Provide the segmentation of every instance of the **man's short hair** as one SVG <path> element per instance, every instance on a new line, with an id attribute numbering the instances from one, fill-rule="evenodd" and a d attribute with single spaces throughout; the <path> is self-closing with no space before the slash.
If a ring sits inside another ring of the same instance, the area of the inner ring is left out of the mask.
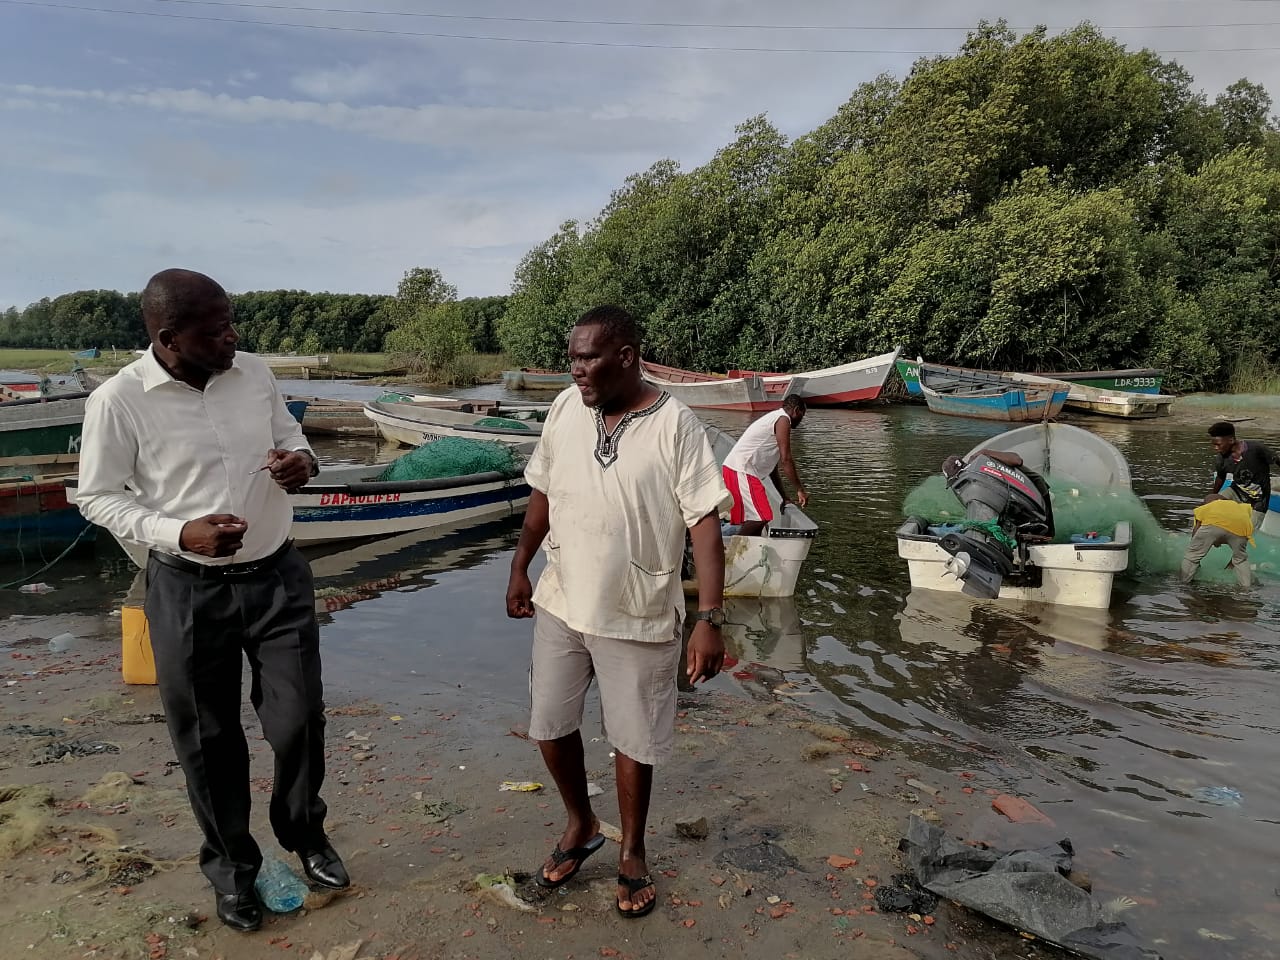
<path id="1" fill-rule="evenodd" d="M 1208 436 L 1215 438 L 1230 437 L 1235 438 L 1235 429 L 1233 424 L 1228 421 L 1219 421 L 1212 424 L 1208 429 Z"/>
<path id="2" fill-rule="evenodd" d="M 638 324 L 634 316 L 624 308 L 614 305 L 601 305 L 588 310 L 575 321 L 574 327 L 591 326 L 599 326 L 607 339 L 623 346 L 631 346 L 639 351 L 641 338 Z"/>
<path id="3" fill-rule="evenodd" d="M 171 268 L 159 272 L 150 279 L 141 296 L 141 310 L 146 330 L 154 338 L 162 328 L 177 330 L 189 319 L 193 309 L 206 305 L 210 297 L 227 296 L 221 285 L 206 275 L 190 270 Z"/>
<path id="4" fill-rule="evenodd" d="M 791 414 L 797 414 L 804 413 L 807 409 L 807 405 L 803 399 L 796 395 L 790 395 L 784 398 L 782 405 L 784 410 Z"/>

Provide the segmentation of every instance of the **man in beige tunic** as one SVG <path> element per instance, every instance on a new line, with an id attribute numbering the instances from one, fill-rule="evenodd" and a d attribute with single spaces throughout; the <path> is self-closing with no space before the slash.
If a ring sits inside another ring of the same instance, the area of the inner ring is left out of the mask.
<path id="1" fill-rule="evenodd" d="M 686 529 L 690 532 L 698 574 L 699 614 L 688 645 L 685 669 L 691 683 L 712 678 L 720 670 L 725 652 L 721 636 L 724 553 L 718 514 L 732 502 L 702 425 L 686 406 L 641 378 L 637 324 L 627 311 L 606 305 L 587 312 L 575 323 L 568 346 L 574 385 L 556 397 L 525 475 L 532 489 L 505 599 L 510 617 L 536 617 L 532 656 L 530 738 L 537 741 L 567 809 L 568 827 L 536 877 L 543 887 L 563 886 L 605 842 L 588 798 L 581 725 L 586 692 L 594 676 L 599 686 L 605 733 L 614 747 L 622 832 L 616 908 L 624 918 L 642 917 L 653 910 L 657 893 L 646 862 L 645 836 L 654 765 L 668 759 L 672 750 L 683 615 L 680 569 Z M 548 561 L 534 592 L 527 570 L 540 545 Z"/>

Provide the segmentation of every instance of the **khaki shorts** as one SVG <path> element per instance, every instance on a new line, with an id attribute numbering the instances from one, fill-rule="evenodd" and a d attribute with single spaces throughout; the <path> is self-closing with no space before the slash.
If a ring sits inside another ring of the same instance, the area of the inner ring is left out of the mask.
<path id="1" fill-rule="evenodd" d="M 557 740 L 581 728 L 587 691 L 594 676 L 599 687 L 604 735 L 617 750 L 639 763 L 655 765 L 668 759 L 672 753 L 677 699 L 677 677 L 681 656 L 680 623 L 672 616 L 672 640 L 659 643 L 609 638 L 579 633 L 555 617 L 538 608 L 535 624 L 530 677 L 531 713 L 529 736 L 532 740 Z"/>

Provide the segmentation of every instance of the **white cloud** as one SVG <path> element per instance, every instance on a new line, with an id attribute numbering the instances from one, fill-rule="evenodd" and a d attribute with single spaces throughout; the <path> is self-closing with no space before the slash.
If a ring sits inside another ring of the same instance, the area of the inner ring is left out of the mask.
<path id="1" fill-rule="evenodd" d="M 649 142 L 655 132 L 634 122 L 640 119 L 654 125 L 677 122 L 676 113 L 663 103 L 639 101 L 619 108 L 614 115 L 573 107 L 534 109 L 431 104 L 416 106 L 353 106 L 343 103 L 250 96 L 242 97 L 193 89 L 103 90 L 17 84 L 1 86 L 24 100 L 101 104 L 124 108 L 133 107 L 224 122 L 246 124 L 298 123 L 396 142 L 475 149 L 491 146 L 554 147 L 586 153 Z M 613 125 L 606 131 L 599 130 L 600 121 Z"/>
<path id="2" fill-rule="evenodd" d="M 316 100 L 344 102 L 363 99 L 373 95 L 388 96 L 397 92 L 401 85 L 384 64 L 372 63 L 356 66 L 345 63 L 333 68 L 307 70 L 295 75 L 290 82 L 293 89 Z"/>
<path id="3" fill-rule="evenodd" d="M 80 288 L 138 289 L 154 271 L 170 266 L 186 266 L 210 274 L 232 290 L 296 288 L 342 292 L 392 292 L 405 270 L 415 266 L 436 267 L 466 296 L 506 293 L 515 265 L 529 248 L 550 236 L 566 213 L 564 198 L 513 200 L 448 189 L 383 200 L 312 205 L 304 200 L 233 202 L 223 197 L 190 192 L 169 198 L 142 191 L 117 191 L 106 194 L 80 212 L 75 232 L 0 213 L 0 247 L 7 265 L 0 279 L 0 304 L 25 304 L 35 298 L 24 286 L 34 282 L 49 295 Z M 582 197 L 578 205 L 589 212 L 599 199 Z M 22 277 L 23 289 L 9 285 Z"/>

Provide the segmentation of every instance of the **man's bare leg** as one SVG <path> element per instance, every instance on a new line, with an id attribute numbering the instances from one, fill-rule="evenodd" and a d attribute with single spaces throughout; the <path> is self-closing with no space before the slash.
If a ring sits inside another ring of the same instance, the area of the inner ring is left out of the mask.
<path id="1" fill-rule="evenodd" d="M 539 741 L 539 746 L 545 765 L 555 781 L 567 813 L 567 826 L 558 845 L 564 852 L 584 845 L 599 833 L 599 822 L 593 813 L 588 795 L 583 744 L 579 730 L 564 737 L 548 741 Z M 567 860 L 557 866 L 549 855 L 543 867 L 547 879 L 555 883 L 578 867 L 575 861 Z"/>
<path id="2" fill-rule="evenodd" d="M 619 874 L 629 878 L 641 878 L 649 872 L 646 861 L 645 838 L 653 777 L 653 766 L 637 762 L 618 750 L 615 763 L 621 826 L 623 836 L 619 862 Z M 628 912 L 638 911 L 656 897 L 656 887 L 648 886 L 633 893 L 619 885 L 617 894 L 619 909 Z"/>

